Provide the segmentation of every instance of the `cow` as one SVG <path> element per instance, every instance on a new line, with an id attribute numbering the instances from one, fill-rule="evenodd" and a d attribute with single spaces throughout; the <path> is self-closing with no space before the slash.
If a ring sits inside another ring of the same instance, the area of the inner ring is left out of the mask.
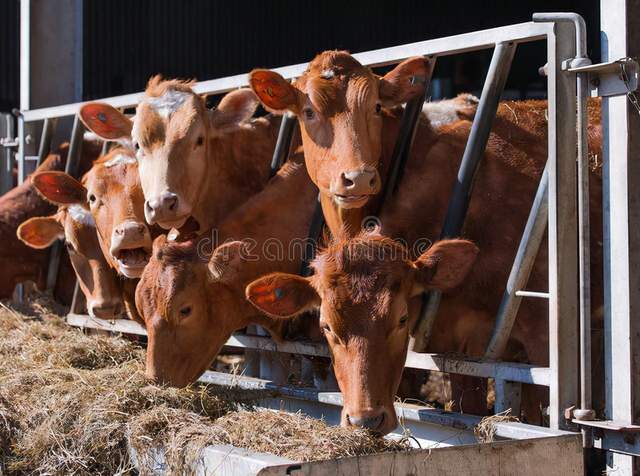
<path id="1" fill-rule="evenodd" d="M 147 222 L 168 229 L 195 232 L 205 232 L 220 223 L 228 213 L 264 187 L 270 176 L 270 162 L 277 136 L 280 117 L 270 116 L 250 120 L 259 103 L 254 93 L 249 89 L 235 90 L 224 96 L 217 108 L 210 110 L 205 107 L 205 99 L 194 92 L 190 81 L 163 80 L 158 75 L 149 81 L 143 98 L 139 104 L 133 122 L 108 105 L 93 105 L 84 115 L 85 121 L 100 137 L 107 138 L 130 137 L 137 150 L 140 176 L 145 199 L 144 211 Z"/>
<path id="2" fill-rule="evenodd" d="M 331 351 L 334 369 L 344 400 L 341 422 L 343 426 L 359 426 L 385 435 L 397 427 L 397 419 L 394 404 L 407 353 L 411 323 L 409 308 L 411 298 L 427 290 L 437 289 L 442 291 L 455 289 L 469 273 L 479 250 L 470 240 L 441 240 L 412 260 L 409 251 L 402 243 L 375 233 L 365 233 L 351 239 L 337 239 L 318 255 L 312 264 L 314 274 L 307 278 L 295 274 L 271 273 L 252 282 L 246 288 L 247 299 L 259 309 L 275 319 L 287 319 L 312 309 L 320 308 L 320 326 Z"/>
<path id="3" fill-rule="evenodd" d="M 0 248 L 0 261 L 5 264 L 3 271 L 0 276 L 0 299 L 10 299 L 16 285 L 22 282 L 33 281 L 40 290 L 45 289 L 49 262 L 49 253 L 45 250 L 34 250 L 18 239 L 16 232 L 19 225 L 30 217 L 50 215 L 55 212 L 55 207 L 41 197 L 31 186 L 31 181 L 29 177 L 24 183 L 12 189 L 0 197 L 0 240 L 3 244 Z M 74 272 L 64 251 L 53 294 L 61 303 L 70 304 L 74 287 Z M 39 171 L 64 169 L 67 160 L 68 144 L 63 144 L 53 153 L 46 157 L 38 169 Z M 83 141 L 79 167 L 82 172 L 87 171 L 93 161 L 99 155 L 100 147 L 92 141 Z"/>
<path id="4" fill-rule="evenodd" d="M 123 302 L 121 298 L 121 286 L 116 273 L 109 266 L 101 250 L 98 240 L 95 223 L 88 209 L 80 205 L 60 206 L 54 215 L 29 218 L 20 225 L 17 230 L 17 237 L 26 245 L 37 250 L 46 249 L 59 239 L 64 240 L 67 251 L 81 289 L 86 299 L 88 312 L 91 316 L 104 319 L 111 319 L 117 317 L 123 311 Z"/>
<path id="5" fill-rule="evenodd" d="M 387 109 L 424 93 L 424 80 L 429 74 L 429 64 L 422 58 L 409 58 L 380 79 L 346 52 L 330 51 L 319 54 L 292 85 L 272 71 L 256 70 L 250 74 L 250 84 L 264 105 L 274 112 L 292 111 L 298 116 L 307 170 L 320 191 L 323 212 L 331 232 L 355 236 L 368 216 L 377 215 L 383 235 L 401 239 L 411 247 L 420 240 L 433 240 L 439 236 L 475 111 L 463 110 L 460 119 L 435 129 L 422 119 L 418 124 L 414 146 L 393 200 L 384 204 L 379 215 L 381 193 L 399 128 L 400 118 L 397 109 Z M 476 265 L 454 300 L 444 296 L 427 351 L 464 353 L 474 357 L 482 357 L 536 189 L 547 158 L 546 101 L 508 101 L 500 103 L 482 164 L 474 179 L 474 190 L 461 236 L 473 240 L 481 250 Z M 512 335 L 514 344 L 500 358 L 542 365 L 548 365 L 547 303 L 540 300 L 523 300 Z M 602 236 L 601 179 L 598 165 L 592 162 L 590 207 L 593 328 L 596 334 L 601 326 L 602 292 Z M 528 288 L 544 290 L 548 285 L 547 247 L 543 242 L 528 284 Z M 589 147 L 596 160 L 601 148 L 600 111 L 598 102 L 589 102 Z M 544 402 L 540 388 L 522 397 L 533 399 L 523 416 L 533 423 L 542 421 L 535 401 Z"/>
<path id="6" fill-rule="evenodd" d="M 307 176 L 302 157 L 294 155 L 264 189 L 235 210 L 215 229 L 213 235 L 206 234 L 188 241 L 170 240 L 163 236 L 155 239 L 151 260 L 144 270 L 136 291 L 136 306 L 144 321 L 148 335 L 146 374 L 152 380 L 179 387 L 192 383 L 208 368 L 232 332 L 253 323 L 266 327 L 277 339 L 282 337 L 282 321 L 270 319 L 247 302 L 244 295 L 246 285 L 266 272 L 279 271 L 293 273 L 300 270 L 306 239 L 317 198 L 317 190 Z"/>
<path id="7" fill-rule="evenodd" d="M 139 320 L 134 303 L 134 292 L 137 281 L 149 259 L 152 243 L 152 234 L 144 220 L 144 201 L 138 173 L 138 163 L 133 150 L 129 148 L 117 147 L 96 161 L 93 166 L 83 177 L 81 182 L 62 172 L 42 172 L 33 176 L 33 181 L 38 191 L 51 202 L 69 208 L 87 210 L 93 223 L 99 247 L 111 269 L 122 277 L 122 294 L 128 314 L 134 319 Z"/>

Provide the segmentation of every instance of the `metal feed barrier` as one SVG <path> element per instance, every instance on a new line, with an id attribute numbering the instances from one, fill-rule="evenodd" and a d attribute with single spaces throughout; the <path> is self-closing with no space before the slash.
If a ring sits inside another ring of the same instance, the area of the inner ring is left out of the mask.
<path id="1" fill-rule="evenodd" d="M 353 55 L 363 64 L 373 67 L 393 64 L 413 56 L 427 57 L 433 67 L 438 57 L 494 48 L 493 56 L 462 160 L 456 185 L 448 210 L 442 237 L 457 236 L 463 224 L 476 170 L 480 164 L 516 48 L 521 43 L 545 41 L 547 46 L 548 124 L 548 161 L 537 191 L 504 294 L 490 342 L 483 360 L 463 359 L 409 350 L 405 367 L 496 379 L 496 412 L 511 408 L 518 411 L 522 383 L 548 386 L 550 396 L 549 419 L 552 430 L 575 429 L 593 419 L 591 400 L 589 274 L 588 168 L 586 132 L 586 100 L 589 95 L 611 96 L 622 95 L 637 88 L 638 63 L 629 61 L 592 65 L 586 55 L 585 22 L 577 14 L 536 14 L 530 22 L 365 52 Z M 544 298 L 549 302 L 549 367 L 497 361 L 504 350 L 522 298 Z M 25 123 L 45 121 L 38 160 L 48 148 L 57 117 L 75 116 L 83 102 L 54 107 L 23 111 L 18 118 L 18 160 L 19 180 L 25 179 Z M 631 436 L 637 427 L 629 424 L 614 426 L 609 422 L 594 422 L 584 427 L 585 443 L 627 454 L 640 455 L 640 444 Z M 268 337 L 238 334 L 229 339 L 227 347 L 310 356 L 329 357 L 327 346 L 319 343 L 293 342 L 277 344 Z M 390 197 L 409 154 L 418 115 L 425 98 L 418 98 L 406 106 L 386 197 Z M 145 336 L 145 329 L 131 320 L 101 321 L 79 313 L 79 301 L 75 299 L 67 319 L 70 325 Z M 549 250 L 549 291 L 524 290 L 547 225 Z M 433 292 L 425 301 L 415 337 L 414 349 L 425 348 L 429 338 L 440 296 Z M 248 85 L 247 76 L 243 74 L 196 83 L 193 90 L 200 94 L 220 94 Z M 273 171 L 286 159 L 295 122 L 287 115 L 282 123 L 272 165 Z M 76 116 L 72 133 L 67 172 L 77 175 L 83 126 Z M 118 108 L 134 107 L 143 98 L 143 92 L 100 100 Z M 288 80 L 299 76 L 308 65 L 304 63 L 275 69 Z M 290 396 L 309 401 L 309 410 L 322 394 L 287 388 Z M 52 251 L 48 285 L 54 286 L 60 254 L 59 246 Z M 208 382 L 223 382 L 227 377 L 209 371 L 201 379 Z M 469 416 L 453 414 L 448 418 L 460 422 Z M 236 377 L 234 381 L 247 383 L 248 377 Z M 565 412 L 571 407 L 580 407 L 571 414 Z M 339 404 L 339 397 L 331 397 L 334 404 Z M 273 380 L 273 376 L 262 374 L 262 378 Z M 417 426 L 423 417 L 416 417 Z"/>

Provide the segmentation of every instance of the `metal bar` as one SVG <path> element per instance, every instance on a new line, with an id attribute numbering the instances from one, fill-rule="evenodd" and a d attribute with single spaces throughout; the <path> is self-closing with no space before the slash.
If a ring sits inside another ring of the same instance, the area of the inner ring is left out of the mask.
<path id="1" fill-rule="evenodd" d="M 549 378 L 549 368 L 517 363 L 476 361 L 469 359 L 461 359 L 439 354 L 426 354 L 409 351 L 404 365 L 409 368 L 461 374 L 485 378 L 494 378 L 509 381 L 548 386 Z M 277 343 L 268 337 L 242 334 L 234 334 L 228 340 L 225 345 L 229 347 L 323 357 L 331 357 L 326 343 L 298 342 L 299 341 Z M 70 313 L 67 317 L 67 323 L 75 327 L 99 329 L 114 332 L 146 335 L 146 329 L 136 322 L 126 319 L 106 320 L 96 319 L 89 316 Z"/>
<path id="2" fill-rule="evenodd" d="M 640 412 L 640 307 L 640 160 L 640 117 L 625 96 L 602 98 L 604 243 L 604 305 L 606 418 L 628 424 L 638 423 Z M 603 62 L 611 61 L 624 57 L 640 57 L 640 30 L 637 23 L 640 16 L 640 5 L 637 1 L 623 0 L 602 0 L 600 4 L 602 57 Z M 614 454 L 610 456 L 607 470 L 621 474 L 637 474 L 640 470 L 639 459 Z M 624 435 L 604 433 L 604 448 L 611 448 L 624 443 Z M 638 441 L 634 441 L 637 455 Z"/>
<path id="3" fill-rule="evenodd" d="M 103 156 L 107 155 L 110 149 L 110 142 L 108 141 L 103 141 L 102 148 L 101 146 L 101 151 L 100 155 Z"/>
<path id="4" fill-rule="evenodd" d="M 51 145 L 52 140 L 56 125 L 57 119 L 53 118 L 48 118 L 44 120 L 44 121 L 38 153 L 38 157 L 37 161 L 36 168 L 40 166 L 44 160 L 46 156 L 50 153 Z"/>
<path id="5" fill-rule="evenodd" d="M 65 166 L 65 172 L 74 177 L 78 176 L 80 162 L 82 151 L 84 127 L 78 116 L 75 116 L 67 158 Z M 52 245 L 49 257 L 49 265 L 47 271 L 46 289 L 50 291 L 54 290 L 56 286 L 62 252 L 62 243 L 59 240 Z"/>
<path id="6" fill-rule="evenodd" d="M 13 174 L 14 152 L 12 147 L 5 147 L 3 153 L 3 158 L 2 169 L 0 172 L 0 195 L 1 195 L 9 191 L 13 186 Z M 15 134 L 13 116 L 9 114 L 4 114 L 6 123 L 5 130 L 5 137 L 10 140 L 14 140 Z"/>
<path id="7" fill-rule="evenodd" d="M 413 56 L 441 56 L 452 55 L 491 48 L 497 43 L 508 41 L 516 44 L 544 39 L 550 29 L 550 25 L 527 22 L 519 24 L 473 32 L 458 35 L 355 54 L 354 57 L 363 64 L 373 67 L 393 64 Z M 221 94 L 248 85 L 248 79 L 246 73 L 233 76 L 201 82 L 194 86 L 195 92 L 199 94 Z M 62 117 L 74 115 L 85 102 L 79 102 L 74 104 L 31 110 L 23 110 L 25 121 L 30 122 L 44 119 L 48 117 Z M 143 98 L 143 93 L 135 93 L 126 95 L 107 98 L 100 100 L 117 108 L 134 106 Z M 303 73 L 307 66 L 307 62 L 273 69 L 284 77 L 290 79 Z"/>
<path id="8" fill-rule="evenodd" d="M 25 124 L 24 117 L 19 113 L 18 118 L 18 142 L 19 140 L 17 163 L 18 161 L 18 168 L 17 181 L 18 185 L 23 183 L 26 177 L 25 161 L 26 153 L 26 141 Z"/>
<path id="9" fill-rule="evenodd" d="M 541 13 L 533 13 L 532 18 L 533 22 L 573 23 L 575 34 L 575 59 L 587 58 L 586 31 L 586 25 L 582 16 L 576 13 L 568 12 L 545 12 Z"/>
<path id="10" fill-rule="evenodd" d="M 513 382 L 500 379 L 495 379 L 495 396 L 494 413 L 501 413 L 510 410 L 512 415 L 519 415 L 522 390 L 522 384 L 519 382 Z"/>
<path id="11" fill-rule="evenodd" d="M 280 385 L 261 379 L 247 377 L 212 371 L 206 371 L 198 381 L 208 384 L 231 386 L 252 390 L 271 390 L 283 396 L 335 406 L 342 406 L 343 402 L 341 392 L 323 392 L 308 388 Z M 406 421 L 427 423 L 428 424 L 448 426 L 462 430 L 473 430 L 482 418 L 462 413 L 448 412 L 442 410 L 406 403 L 398 403 L 394 405 L 399 416 Z M 512 438 L 523 439 L 576 434 L 527 424 L 512 422 L 495 422 L 496 436 L 500 438 Z"/>
<path id="12" fill-rule="evenodd" d="M 466 214 L 475 176 L 484 153 L 497 110 L 501 95 L 504 89 L 516 48 L 516 43 L 498 43 L 495 47 L 478 106 L 460 165 L 456 182 L 449 203 L 442 232 L 440 238 L 451 238 L 460 235 Z M 414 350 L 426 350 L 436 316 L 441 293 L 436 292 L 423 295 L 421 313 L 414 331 Z"/>
<path id="13" fill-rule="evenodd" d="M 576 277 L 578 266 L 576 245 L 578 241 L 576 191 L 577 187 L 576 166 L 576 84 L 572 75 L 562 71 L 562 62 L 575 56 L 574 28 L 572 23 L 557 23 L 548 39 L 548 111 L 549 217 L 548 221 L 549 265 L 549 358 L 551 371 L 550 394 L 550 424 L 552 428 L 567 428 L 563 410 L 578 402 L 579 351 L 578 346 L 578 289 Z"/>
<path id="14" fill-rule="evenodd" d="M 417 130 L 417 126 L 429 89 L 432 74 L 435 66 L 436 58 L 428 58 L 429 65 L 424 87 L 424 93 L 418 97 L 408 102 L 405 106 L 401 120 L 400 127 L 392 155 L 391 165 L 385 185 L 383 197 L 378 212 L 378 216 L 385 204 L 390 202 L 397 189 L 398 184 L 402 178 L 402 174 L 408 161 Z"/>
<path id="15" fill-rule="evenodd" d="M 274 177 L 288 158 L 294 131 L 297 124 L 296 116 L 290 113 L 286 113 L 282 117 L 276 144 L 274 150 L 270 168 L 270 177 Z"/>
<path id="16" fill-rule="evenodd" d="M 310 262 L 314 259 L 325 222 L 320 199 L 320 195 L 319 193 L 317 200 L 309 230 L 308 237 L 305 244 L 304 254 L 300 272 L 301 276 L 310 276 L 311 274 Z"/>
<path id="17" fill-rule="evenodd" d="M 548 163 L 542 175 L 512 267 L 497 315 L 495 324 L 490 341 L 485 352 L 485 359 L 499 359 L 507 344 L 523 297 L 549 297 L 548 293 L 537 293 L 522 290 L 527 283 L 547 227 L 548 211 Z"/>
<path id="18" fill-rule="evenodd" d="M 76 279 L 74 286 L 74 292 L 73 290 L 72 300 L 70 308 L 70 313 L 75 314 L 79 314 L 82 310 L 81 308 L 86 305 L 86 300 L 84 295 L 81 290 L 78 279 Z"/>
<path id="19" fill-rule="evenodd" d="M 547 292 L 538 292 L 532 291 L 520 290 L 515 292 L 515 296 L 522 297 L 527 297 L 543 299 L 549 299 L 550 297 L 549 293 Z"/>

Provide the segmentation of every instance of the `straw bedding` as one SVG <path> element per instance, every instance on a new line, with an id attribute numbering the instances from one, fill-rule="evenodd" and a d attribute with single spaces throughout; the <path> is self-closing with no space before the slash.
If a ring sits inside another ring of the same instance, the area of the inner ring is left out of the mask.
<path id="1" fill-rule="evenodd" d="M 121 338 L 84 335 L 81 331 L 69 328 L 48 306 L 37 301 L 28 308 L 17 309 L 3 305 L 0 311 L 0 454 L 4 474 L 136 474 L 128 446 L 135 448 L 141 473 L 146 475 L 151 471 L 146 449 L 164 448 L 169 474 L 181 473 L 187 464 L 196 462 L 200 449 L 209 444 L 228 444 L 303 461 L 367 454 L 383 451 L 407 449 L 407 442 L 392 442 L 377 438 L 365 431 L 331 427 L 318 420 L 280 412 L 252 410 L 252 403 L 267 395 L 263 392 L 211 386 L 195 386 L 185 389 L 173 389 L 149 384 L 144 378 L 144 349 Z"/>

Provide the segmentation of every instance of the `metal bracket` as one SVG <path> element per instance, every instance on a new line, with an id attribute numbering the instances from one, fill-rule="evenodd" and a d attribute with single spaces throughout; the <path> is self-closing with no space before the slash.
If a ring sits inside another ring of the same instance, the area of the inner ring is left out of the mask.
<path id="1" fill-rule="evenodd" d="M 19 146 L 19 142 L 17 137 L 13 138 L 9 137 L 0 137 L 0 145 L 1 147 L 10 148 L 16 148 Z"/>
<path id="2" fill-rule="evenodd" d="M 640 68 L 636 60 L 629 58 L 625 58 L 616 61 L 576 67 L 568 67 L 567 71 L 573 73 L 587 73 L 590 93 L 590 97 L 606 97 L 624 95 L 638 89 L 639 75 Z"/>

